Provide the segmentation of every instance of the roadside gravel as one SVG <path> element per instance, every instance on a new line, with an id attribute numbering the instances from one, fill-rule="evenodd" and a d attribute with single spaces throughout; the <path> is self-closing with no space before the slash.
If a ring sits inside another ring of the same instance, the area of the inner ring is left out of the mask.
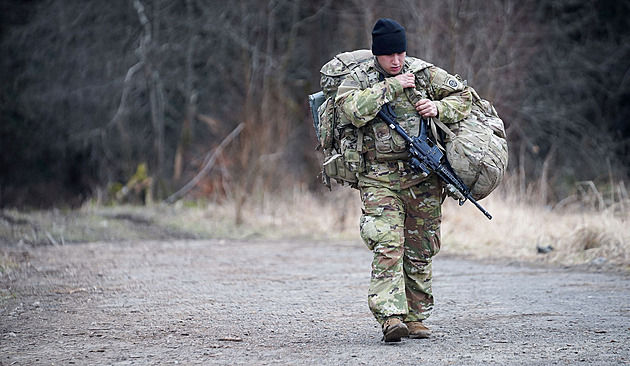
<path id="1" fill-rule="evenodd" d="M 428 340 L 405 340 L 398 344 L 386 345 L 380 342 L 381 332 L 368 310 L 366 296 L 372 255 L 361 243 L 318 243 L 303 241 L 177 241 L 102 242 L 61 246 L 1 248 L 7 261 L 16 264 L 0 276 L 0 365 L 130 365 L 161 364 L 278 365 L 401 365 L 405 364 L 468 365 L 494 364 L 501 365 L 609 365 L 630 364 L 630 279 L 627 275 L 505 263 L 483 263 L 438 255 L 434 262 L 434 291 L 437 309 L 426 323 L 434 332 Z"/>

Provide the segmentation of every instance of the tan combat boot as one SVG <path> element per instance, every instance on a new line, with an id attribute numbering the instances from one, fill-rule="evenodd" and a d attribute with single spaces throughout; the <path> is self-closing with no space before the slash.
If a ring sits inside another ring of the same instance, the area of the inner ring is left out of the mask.
<path id="1" fill-rule="evenodd" d="M 409 338 L 417 339 L 420 338 L 429 338 L 431 334 L 431 331 L 420 321 L 416 321 L 412 322 L 409 322 L 405 324 L 407 325 L 409 332 Z"/>
<path id="2" fill-rule="evenodd" d="M 383 342 L 400 342 L 402 337 L 409 337 L 409 332 L 407 326 L 399 318 L 393 317 L 389 317 L 385 322 L 382 327 L 383 333 Z"/>

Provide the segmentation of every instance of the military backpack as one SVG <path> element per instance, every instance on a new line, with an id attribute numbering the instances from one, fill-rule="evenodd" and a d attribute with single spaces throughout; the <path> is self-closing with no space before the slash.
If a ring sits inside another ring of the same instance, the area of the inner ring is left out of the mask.
<path id="1" fill-rule="evenodd" d="M 341 185 L 349 185 L 356 189 L 358 167 L 362 162 L 362 130 L 348 124 L 339 121 L 338 112 L 334 103 L 338 88 L 346 76 L 359 65 L 374 58 L 370 50 L 358 50 L 349 52 L 340 53 L 322 67 L 320 71 L 320 84 L 322 91 L 309 95 L 309 101 L 313 118 L 314 126 L 319 143 L 318 149 L 323 151 L 322 173 L 323 183 L 331 189 L 331 178 Z"/>
<path id="2" fill-rule="evenodd" d="M 502 181 L 507 168 L 509 154 L 504 125 L 496 110 L 490 102 L 480 97 L 474 89 L 470 88 L 473 98 L 472 112 L 462 121 L 448 125 L 451 134 L 446 133 L 446 157 L 454 171 L 470 190 L 472 197 L 476 200 L 480 200 L 488 196 Z"/>

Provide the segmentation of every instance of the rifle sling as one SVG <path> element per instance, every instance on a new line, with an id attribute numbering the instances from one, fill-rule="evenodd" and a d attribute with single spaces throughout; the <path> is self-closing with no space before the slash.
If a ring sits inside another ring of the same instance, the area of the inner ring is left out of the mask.
<path id="1" fill-rule="evenodd" d="M 359 154 L 363 153 L 363 127 L 361 127 L 357 129 L 357 151 Z"/>

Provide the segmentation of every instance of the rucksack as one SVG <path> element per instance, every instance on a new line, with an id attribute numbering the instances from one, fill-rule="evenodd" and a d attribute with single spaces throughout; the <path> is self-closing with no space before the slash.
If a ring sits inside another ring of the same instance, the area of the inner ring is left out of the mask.
<path id="1" fill-rule="evenodd" d="M 488 101 L 481 98 L 473 88 L 469 87 L 473 97 L 472 111 L 467 118 L 457 123 L 447 125 L 454 134 L 446 137 L 446 153 L 447 159 L 454 171 L 470 190 L 472 197 L 476 200 L 480 200 L 488 196 L 502 181 L 507 168 L 509 154 L 504 124 L 493 105 Z"/>
<path id="2" fill-rule="evenodd" d="M 323 151 L 322 174 L 323 183 L 331 189 L 331 178 L 341 185 L 348 185 L 357 189 L 357 174 L 363 165 L 362 146 L 363 137 L 361 129 L 340 121 L 336 107 L 334 103 L 338 88 L 348 74 L 359 65 L 373 58 L 371 50 L 358 50 L 339 54 L 322 66 L 320 73 L 320 84 L 322 91 L 309 95 L 309 102 L 313 118 L 314 126 L 319 143 L 318 149 Z"/>

